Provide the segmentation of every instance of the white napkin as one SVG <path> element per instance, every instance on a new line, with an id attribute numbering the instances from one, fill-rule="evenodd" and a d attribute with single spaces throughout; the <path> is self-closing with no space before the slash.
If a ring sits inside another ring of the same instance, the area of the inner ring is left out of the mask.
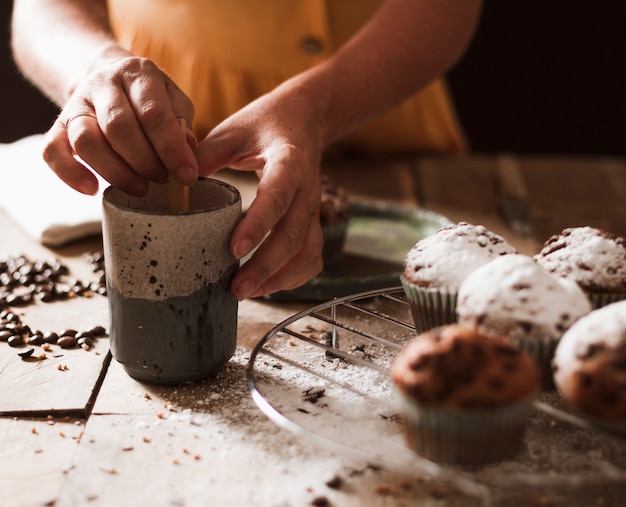
<path id="1" fill-rule="evenodd" d="M 75 191 L 58 178 L 42 159 L 43 134 L 36 134 L 8 144 L 0 144 L 0 207 L 33 238 L 47 246 L 56 247 L 89 236 L 101 234 L 101 195 L 108 184 L 100 178 L 100 190 L 96 196 L 87 196 Z"/>

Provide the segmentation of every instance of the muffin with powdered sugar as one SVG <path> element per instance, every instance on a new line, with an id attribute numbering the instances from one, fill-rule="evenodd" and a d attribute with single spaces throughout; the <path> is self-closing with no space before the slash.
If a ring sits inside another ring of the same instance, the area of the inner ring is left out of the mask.
<path id="1" fill-rule="evenodd" d="M 551 275 L 528 256 L 517 254 L 495 259 L 477 269 L 466 278 L 459 289 L 457 311 L 458 323 L 490 336 L 505 336 L 519 347 L 529 352 L 536 360 L 544 375 L 544 387 L 552 387 L 551 367 L 550 363 L 557 345 L 564 332 L 581 317 L 592 310 L 591 304 L 579 286 L 573 281 Z"/>
<path id="2" fill-rule="evenodd" d="M 597 228 L 585 226 L 564 229 L 560 234 L 554 235 L 546 241 L 541 251 L 534 257 L 536 262 L 549 272 L 557 276 L 572 280 L 580 286 L 590 299 L 594 307 L 598 308 L 619 300 L 626 299 L 626 239 Z"/>
<path id="3" fill-rule="evenodd" d="M 455 322 L 456 318 L 455 311 L 458 288 L 463 280 L 476 268 L 499 256 L 516 253 L 516 249 L 503 238 L 481 225 L 475 225 L 465 222 L 461 222 L 440 228 L 436 233 L 417 242 L 407 254 L 405 258 L 401 282 L 408 300 L 417 332 L 421 332 L 436 326 Z"/>
<path id="4" fill-rule="evenodd" d="M 626 433 L 626 301 L 619 301 L 593 311 L 579 320 L 565 333 L 557 347 L 553 363 L 555 384 L 559 391 L 570 404 L 581 412 L 595 421 L 611 429 Z"/>

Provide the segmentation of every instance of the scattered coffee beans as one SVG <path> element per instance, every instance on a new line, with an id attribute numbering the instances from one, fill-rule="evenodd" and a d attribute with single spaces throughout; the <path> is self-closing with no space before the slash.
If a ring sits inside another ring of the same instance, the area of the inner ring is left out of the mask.
<path id="1" fill-rule="evenodd" d="M 32 330 L 12 308 L 26 307 L 39 301 L 45 303 L 70 299 L 76 297 L 93 297 L 95 293 L 106 297 L 106 289 L 104 267 L 104 257 L 102 253 L 85 253 L 82 258 L 92 265 L 93 272 L 98 276 L 96 281 L 86 284 L 79 280 L 71 279 L 69 268 L 57 260 L 50 262 L 42 260 L 31 260 L 24 255 L 0 259 L 0 342 L 6 342 L 9 346 L 17 348 L 31 347 L 17 354 L 25 360 L 32 359 L 36 346 L 48 352 L 53 344 L 64 349 L 79 347 L 89 351 L 97 338 L 106 336 L 106 329 L 102 326 L 96 326 L 92 329 L 82 331 L 67 329 L 60 332 Z M 45 359 L 45 352 L 34 356 L 38 359 Z"/>

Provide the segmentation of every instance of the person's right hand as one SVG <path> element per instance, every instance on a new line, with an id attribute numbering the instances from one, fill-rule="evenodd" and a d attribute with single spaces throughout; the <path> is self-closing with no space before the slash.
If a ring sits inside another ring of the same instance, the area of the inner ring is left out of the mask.
<path id="1" fill-rule="evenodd" d="M 67 184 L 80 192 L 93 195 L 98 191 L 98 181 L 92 171 L 96 172 L 114 186 L 132 195 L 141 195 L 147 192 L 149 181 L 165 183 L 170 175 L 187 185 L 191 185 L 197 180 L 198 168 L 194 150 L 197 144 L 190 127 L 194 116 L 194 107 L 190 100 L 165 73 L 149 60 L 125 54 L 94 68 L 78 83 L 58 118 L 46 134 L 43 155 L 48 165 Z M 181 128 L 178 118 L 184 118 L 187 126 L 187 135 Z M 82 164 L 76 157 L 80 158 L 86 165 Z"/>

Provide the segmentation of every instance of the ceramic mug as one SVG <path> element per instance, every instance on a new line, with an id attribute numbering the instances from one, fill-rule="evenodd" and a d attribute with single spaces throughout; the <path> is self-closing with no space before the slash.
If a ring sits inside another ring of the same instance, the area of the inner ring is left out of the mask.
<path id="1" fill-rule="evenodd" d="M 103 195 L 103 239 L 107 290 L 110 315 L 110 347 L 113 356 L 134 379 L 150 383 L 173 384 L 195 381 L 215 376 L 233 355 L 236 344 L 238 303 L 230 290 L 230 283 L 240 264 L 230 251 L 230 236 L 241 217 L 241 198 L 237 189 L 226 183 L 211 178 L 200 178 L 197 183 L 189 188 L 189 212 L 169 212 L 168 185 L 151 184 L 149 192 L 143 197 L 130 196 L 113 187 L 107 188 Z"/>

